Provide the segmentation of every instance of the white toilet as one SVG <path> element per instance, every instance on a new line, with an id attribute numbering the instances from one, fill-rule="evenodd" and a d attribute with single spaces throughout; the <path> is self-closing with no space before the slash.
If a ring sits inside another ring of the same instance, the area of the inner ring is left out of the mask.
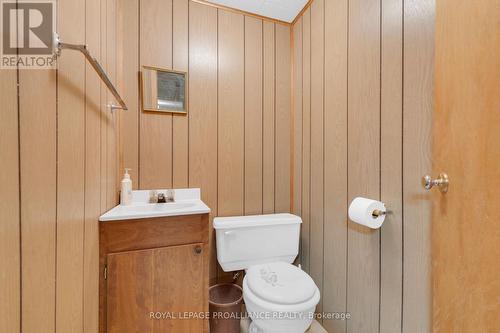
<path id="1" fill-rule="evenodd" d="M 214 227 L 216 231 L 217 253 L 218 261 L 225 272 L 241 270 L 246 270 L 246 275 L 243 282 L 243 295 L 247 310 L 252 320 L 249 332 L 254 333 L 304 333 L 312 323 L 315 308 L 321 298 L 319 290 L 310 276 L 299 268 L 292 264 L 298 253 L 301 218 L 291 214 L 272 214 L 265 215 L 214 218 Z"/>

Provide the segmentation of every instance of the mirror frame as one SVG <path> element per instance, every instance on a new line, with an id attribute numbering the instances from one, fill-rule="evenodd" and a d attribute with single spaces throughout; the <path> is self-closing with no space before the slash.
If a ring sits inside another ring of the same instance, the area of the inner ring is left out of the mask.
<path id="1" fill-rule="evenodd" d="M 188 72 L 175 70 L 153 66 L 143 65 L 140 74 L 140 98 L 141 108 L 143 112 L 152 112 L 169 113 L 173 113 L 183 115 L 187 115 L 189 106 L 188 101 Z M 184 88 L 184 94 L 185 98 L 184 103 L 184 111 L 173 110 L 165 109 L 154 109 L 146 108 L 144 102 L 144 76 L 143 72 L 146 68 L 146 70 L 151 70 L 163 72 L 179 74 L 183 74 L 185 79 Z"/>

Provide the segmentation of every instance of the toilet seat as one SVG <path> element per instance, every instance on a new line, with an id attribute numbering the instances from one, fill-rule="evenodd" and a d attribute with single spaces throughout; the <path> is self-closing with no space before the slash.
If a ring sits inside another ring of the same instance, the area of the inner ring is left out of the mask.
<path id="1" fill-rule="evenodd" d="M 247 284 L 253 294 L 263 300 L 268 302 L 285 305 L 290 305 L 304 303 L 314 297 L 317 288 L 314 282 L 310 276 L 299 268 L 288 263 L 282 262 L 275 262 L 263 264 L 255 265 L 249 268 L 247 272 Z"/>

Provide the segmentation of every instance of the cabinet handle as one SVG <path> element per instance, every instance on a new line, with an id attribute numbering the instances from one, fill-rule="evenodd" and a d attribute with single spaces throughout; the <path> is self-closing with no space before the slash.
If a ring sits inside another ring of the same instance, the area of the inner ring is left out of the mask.
<path id="1" fill-rule="evenodd" d="M 203 253 L 202 252 L 202 248 L 201 246 L 197 246 L 194 248 L 194 252 L 197 254 Z"/>

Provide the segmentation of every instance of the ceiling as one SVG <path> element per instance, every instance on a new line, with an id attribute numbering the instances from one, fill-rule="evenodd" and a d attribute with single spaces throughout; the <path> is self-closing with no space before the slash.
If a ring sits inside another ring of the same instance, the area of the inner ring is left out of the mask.
<path id="1" fill-rule="evenodd" d="M 209 0 L 208 2 L 256 14 L 274 19 L 291 23 L 308 2 L 308 0 Z"/>

